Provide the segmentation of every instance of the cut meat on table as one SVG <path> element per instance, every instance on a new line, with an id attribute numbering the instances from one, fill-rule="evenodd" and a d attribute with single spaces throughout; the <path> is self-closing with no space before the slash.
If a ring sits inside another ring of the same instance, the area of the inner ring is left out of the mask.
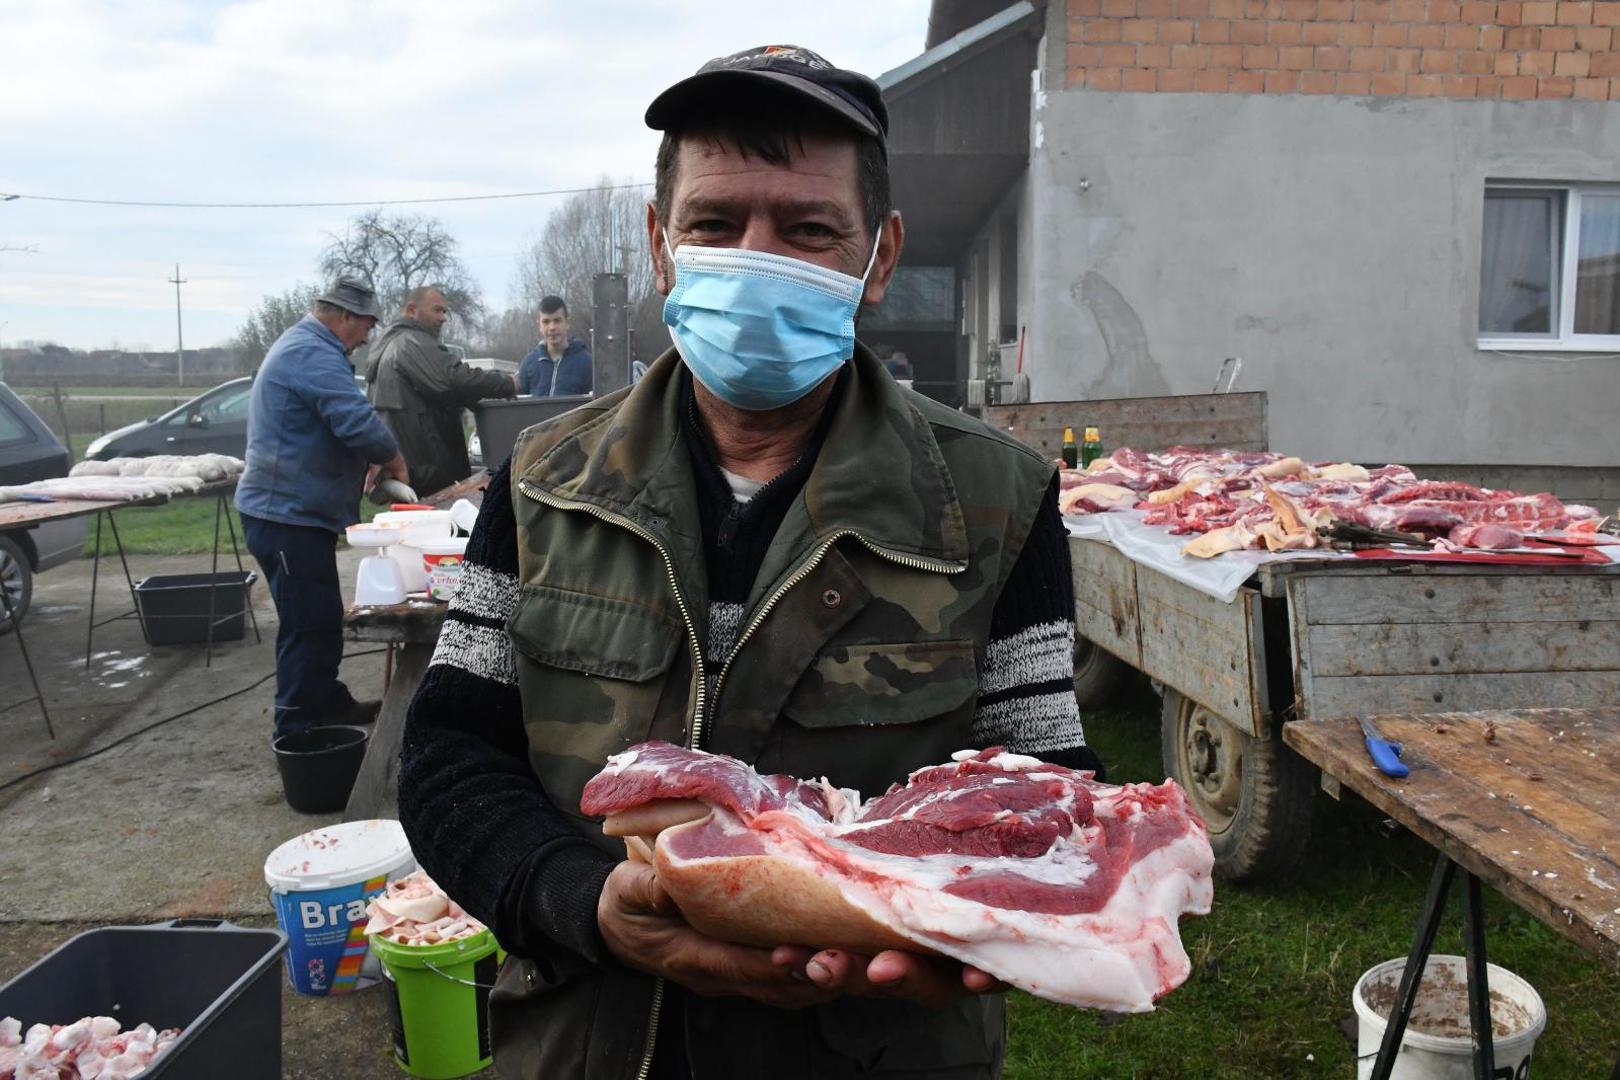
<path id="1" fill-rule="evenodd" d="M 1177 931 L 1180 915 L 1210 911 L 1213 858 L 1206 831 L 1176 783 L 1106 786 L 1079 772 L 995 749 L 959 752 L 952 763 L 921 769 L 879 797 L 864 801 L 858 792 L 785 776 L 763 776 L 737 759 L 650 741 L 614 756 L 583 791 L 582 812 L 609 815 L 605 827 L 612 836 L 657 832 L 651 855 L 661 880 L 692 926 L 718 939 L 767 946 L 794 944 L 867 953 L 893 948 L 953 957 L 1039 996 L 1066 1003 L 1126 1012 L 1149 1011 L 1154 999 L 1184 982 L 1191 968 Z M 689 800 L 684 823 L 662 828 L 648 825 L 667 800 Z"/>
<path id="2" fill-rule="evenodd" d="M 1406 466 L 1388 465 L 1371 470 L 1351 463 L 1307 464 L 1300 459 L 1267 452 L 1242 452 L 1173 447 L 1161 453 L 1146 454 L 1124 447 L 1080 470 L 1062 470 L 1060 507 L 1064 513 L 1093 513 L 1132 508 L 1144 511 L 1144 523 L 1165 526 L 1173 535 L 1206 534 L 1185 544 L 1183 554 L 1206 559 L 1230 550 L 1263 548 L 1273 551 L 1317 547 L 1317 527 L 1339 520 L 1376 529 L 1414 533 L 1455 546 L 1499 548 L 1508 533 L 1546 532 L 1597 519 L 1592 507 L 1565 504 L 1549 493 L 1529 494 L 1486 489 L 1455 481 L 1420 481 Z M 1135 499 L 1088 497 L 1096 489 L 1133 492 Z M 1492 530 L 1463 526 L 1501 526 Z"/>

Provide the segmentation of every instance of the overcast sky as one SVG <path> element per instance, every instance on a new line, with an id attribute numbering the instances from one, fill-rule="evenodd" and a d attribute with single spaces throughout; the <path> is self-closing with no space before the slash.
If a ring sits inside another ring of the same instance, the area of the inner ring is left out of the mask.
<path id="1" fill-rule="evenodd" d="M 224 343 L 261 297 L 312 279 L 318 251 L 359 209 L 160 209 L 51 203 L 26 196 L 193 202 L 369 201 L 573 188 L 599 179 L 650 180 L 656 138 L 640 120 L 651 97 L 710 57 L 765 43 L 802 43 L 840 64 L 875 76 L 922 52 L 928 0 L 825 0 L 795 5 L 743 0 L 466 0 L 451 4 L 404 0 L 249 0 L 241 3 L 53 1 L 0 4 L 0 191 L 26 197 L 0 204 L 0 246 L 35 250 L 0 252 L 0 346 L 36 339 L 80 347 L 174 347 L 174 264 L 181 266 L 186 347 Z M 516 259 L 562 196 L 413 207 L 444 222 L 492 307 L 507 306 Z"/>

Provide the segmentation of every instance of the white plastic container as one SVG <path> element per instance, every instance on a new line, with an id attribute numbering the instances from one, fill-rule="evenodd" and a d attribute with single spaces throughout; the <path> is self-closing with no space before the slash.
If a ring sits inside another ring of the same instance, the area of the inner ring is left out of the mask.
<path id="1" fill-rule="evenodd" d="M 1392 1074 L 1392 1080 L 1473 1080 L 1466 960 L 1461 956 L 1431 954 Z M 1495 1074 L 1523 1080 L 1531 1075 L 1529 1066 L 1534 1044 L 1547 1023 L 1546 1007 L 1536 990 L 1526 981 L 1504 968 L 1488 963 L 1492 1023 L 1497 1033 L 1493 1039 Z M 1359 1021 L 1358 1050 L 1358 1079 L 1369 1078 L 1387 1025 L 1386 1016 L 1396 999 L 1405 957 L 1378 964 L 1364 974 L 1353 989 L 1353 1006 Z M 1380 1005 L 1376 1011 L 1369 1002 L 1369 997 Z M 1457 1032 L 1453 1035 L 1430 1033 L 1438 1031 Z"/>
<path id="2" fill-rule="evenodd" d="M 371 955 L 365 930 L 367 901 L 383 891 L 387 883 L 410 874 L 417 868 L 402 826 L 395 820 L 377 819 L 343 823 L 307 832 L 278 846 L 265 861 L 264 872 L 280 927 L 290 938 L 285 960 L 287 977 L 295 992 L 317 996 L 340 995 L 370 986 L 380 979 L 380 963 Z"/>
<path id="3" fill-rule="evenodd" d="M 400 564 L 407 592 L 419 593 L 427 590 L 421 545 L 426 542 L 455 536 L 456 528 L 451 512 L 447 510 L 408 511 L 388 511 L 377 514 L 373 522 L 402 525 L 404 531 L 402 539 L 386 552 Z"/>
<path id="4" fill-rule="evenodd" d="M 427 541 L 422 544 L 423 569 L 426 577 L 429 594 L 435 599 L 448 602 L 453 597 L 461 578 L 468 538 L 463 536 L 446 539 Z"/>

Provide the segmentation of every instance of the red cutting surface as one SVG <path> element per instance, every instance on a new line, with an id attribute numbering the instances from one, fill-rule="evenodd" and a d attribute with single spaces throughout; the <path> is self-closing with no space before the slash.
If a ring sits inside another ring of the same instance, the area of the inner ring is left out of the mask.
<path id="1" fill-rule="evenodd" d="M 1560 566 L 1610 565 L 1611 560 L 1604 553 L 1591 548 L 1579 549 L 1559 545 L 1568 555 L 1538 554 L 1522 552 L 1478 551 L 1456 552 L 1415 552 L 1387 549 L 1373 549 L 1356 551 L 1354 556 L 1364 559 L 1390 561 L 1440 563 L 1460 563 L 1490 565 Z"/>

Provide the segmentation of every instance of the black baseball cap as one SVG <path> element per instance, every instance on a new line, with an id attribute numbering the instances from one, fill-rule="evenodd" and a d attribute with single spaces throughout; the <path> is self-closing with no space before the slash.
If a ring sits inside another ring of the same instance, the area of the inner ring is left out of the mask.
<path id="1" fill-rule="evenodd" d="M 707 111 L 715 107 L 716 91 L 737 90 L 740 84 L 770 84 L 795 94 L 835 115 L 852 127 L 886 144 L 889 118 L 878 85 L 865 75 L 838 68 L 816 52 L 794 45 L 768 45 L 751 48 L 705 62 L 694 75 L 672 85 L 655 98 L 646 111 L 645 122 L 651 129 L 666 131 L 691 118 L 695 106 Z"/>

